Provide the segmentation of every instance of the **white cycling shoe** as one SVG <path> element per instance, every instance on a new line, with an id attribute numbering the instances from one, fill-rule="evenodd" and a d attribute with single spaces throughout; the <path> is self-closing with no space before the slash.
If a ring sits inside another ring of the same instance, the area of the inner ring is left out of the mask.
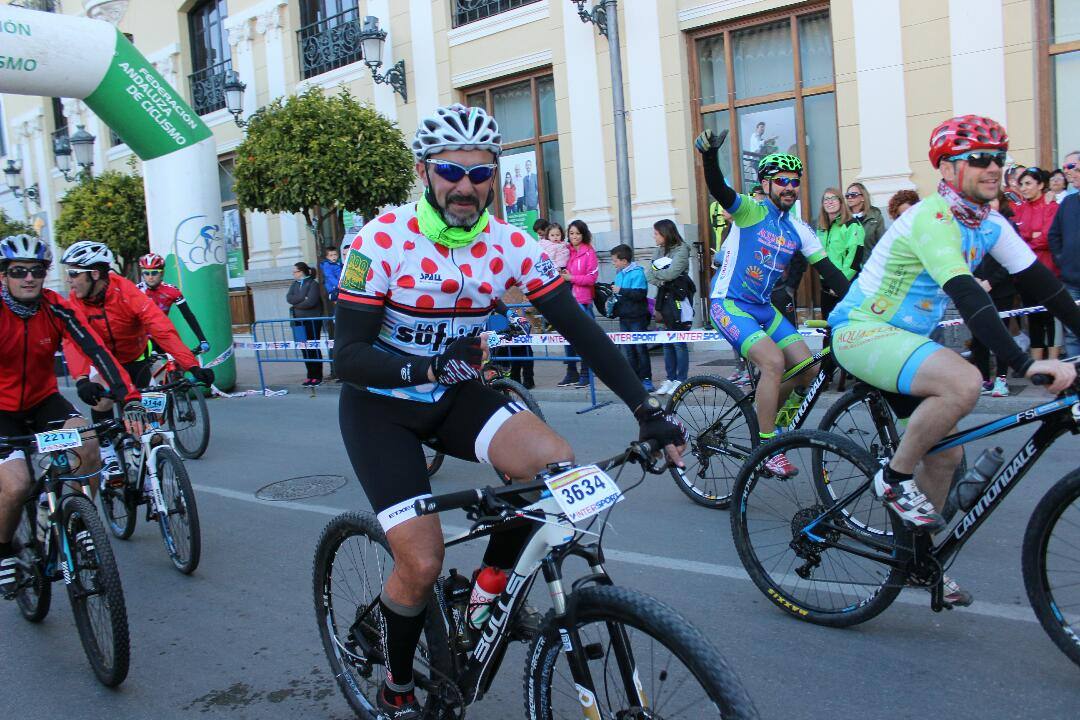
<path id="1" fill-rule="evenodd" d="M 905 481 L 895 484 L 888 482 L 884 476 L 884 467 L 876 472 L 871 486 L 873 494 L 901 519 L 905 524 L 914 529 L 935 532 L 946 526 L 944 520 L 913 480 Z"/>

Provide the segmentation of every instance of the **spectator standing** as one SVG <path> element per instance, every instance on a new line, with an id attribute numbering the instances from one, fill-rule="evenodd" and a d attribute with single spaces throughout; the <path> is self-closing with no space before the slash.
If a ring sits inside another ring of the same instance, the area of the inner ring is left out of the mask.
<path id="1" fill-rule="evenodd" d="M 1061 276 L 1049 246 L 1048 232 L 1059 207 L 1055 201 L 1046 199 L 1048 174 L 1036 167 L 1027 167 L 1017 177 L 1017 189 L 1023 201 L 1014 206 L 1014 223 L 1019 234 L 1035 253 L 1037 258 L 1056 275 Z M 1033 359 L 1056 359 L 1058 355 L 1054 319 L 1050 312 L 1040 312 L 1028 316 L 1031 345 L 1030 351 Z M 1026 304 L 1038 304 L 1030 302 L 1025 298 Z"/>
<path id="2" fill-rule="evenodd" d="M 539 218 L 534 221 L 532 228 L 533 233 L 535 237 L 542 241 L 546 236 L 547 231 L 550 225 L 549 221 L 543 218 Z"/>
<path id="3" fill-rule="evenodd" d="M 324 258 L 319 264 L 319 269 L 322 280 L 325 297 L 325 303 L 323 315 L 332 318 L 335 314 L 335 309 L 339 284 L 343 266 L 341 261 L 339 247 L 329 247 L 325 250 Z M 328 339 L 332 340 L 336 334 L 333 320 L 326 321 Z M 335 379 L 335 373 L 331 364 L 331 379 Z M 333 358 L 333 350 L 331 349 L 328 354 Z"/>
<path id="4" fill-rule="evenodd" d="M 612 263 L 617 271 L 613 285 L 614 299 L 614 307 L 608 314 L 619 319 L 619 329 L 624 332 L 640 332 L 648 329 L 649 322 L 648 301 L 647 297 L 648 283 L 644 269 L 633 260 L 633 249 L 624 243 L 611 249 Z M 623 344 L 623 349 L 627 359 L 648 392 L 653 392 L 651 364 L 646 344 Z"/>
<path id="5" fill-rule="evenodd" d="M 575 299 L 589 317 L 595 317 L 592 307 L 598 275 L 598 258 L 592 246 L 592 236 L 587 224 L 580 220 L 574 220 L 569 224 L 568 235 L 570 245 L 567 265 L 561 272 L 563 279 L 571 284 L 572 292 Z M 579 371 L 576 361 L 568 361 L 566 374 L 558 386 L 589 387 L 589 370 L 583 360 Z M 576 356 L 577 352 L 572 346 L 568 345 L 565 352 L 568 357 Z"/>
<path id="6" fill-rule="evenodd" d="M 652 264 L 646 271 L 647 281 L 657 287 L 656 310 L 654 317 L 670 330 L 686 330 L 691 326 L 693 306 L 692 293 L 686 291 L 694 287 L 688 275 L 690 247 L 682 238 L 676 226 L 672 221 L 665 219 L 655 222 L 653 235 L 657 248 Z M 676 342 L 663 344 L 666 376 L 665 382 L 655 391 L 659 394 L 671 394 L 688 378 L 689 363 L 687 342 Z"/>
<path id="7" fill-rule="evenodd" d="M 973 273 L 979 283 L 989 294 L 999 312 L 1013 309 L 1017 294 L 1009 272 L 988 253 Z M 1009 395 L 1007 380 L 1007 360 L 999 355 L 995 359 L 995 377 L 991 380 L 989 363 L 990 355 L 988 348 L 973 336 L 971 343 L 971 359 L 983 377 L 982 394 L 997 397 L 1005 397 Z M 1012 211 L 1002 192 L 999 198 L 991 202 L 991 206 L 1012 223 Z"/>
<path id="8" fill-rule="evenodd" d="M 527 304 L 528 302 L 521 290 L 516 285 L 507 289 L 496 305 L 488 323 L 488 330 L 503 330 L 512 323 L 518 323 L 530 333 L 537 329 L 529 309 L 511 308 L 506 306 Z M 536 363 L 532 360 L 517 360 L 500 363 L 508 368 L 510 379 L 522 384 L 526 389 L 533 389 L 535 385 L 534 369 Z M 530 345 L 509 345 L 499 347 L 493 354 L 493 358 L 497 360 L 508 358 L 533 358 L 533 352 Z"/>
<path id="9" fill-rule="evenodd" d="M 536 174 L 532 168 L 532 162 L 526 159 L 525 166 L 525 174 L 523 180 L 523 190 L 524 210 L 539 210 L 539 198 L 538 179 Z"/>
<path id="10" fill-rule="evenodd" d="M 1067 195 L 1062 202 L 1048 232 L 1048 240 L 1049 248 L 1058 267 L 1064 284 L 1074 299 L 1080 300 L 1080 194 L 1074 191 L 1080 190 L 1080 150 L 1069 153 L 1064 159 L 1062 167 L 1073 191 Z M 1080 339 L 1066 329 L 1065 335 L 1066 353 L 1069 357 L 1080 355 Z"/>
<path id="11" fill-rule="evenodd" d="M 549 223 L 546 236 L 540 238 L 539 244 L 542 250 L 560 271 L 566 268 L 569 261 L 570 249 L 564 239 L 563 227 L 557 223 Z"/>
<path id="12" fill-rule="evenodd" d="M 919 202 L 919 197 L 917 192 L 913 190 L 900 190 L 893 195 L 890 199 L 887 206 L 887 211 L 890 219 L 894 221 L 898 218 L 912 206 Z M 870 250 L 868 247 L 866 254 L 869 256 Z"/>
<path id="13" fill-rule="evenodd" d="M 880 209 L 872 205 L 870 195 L 864 184 L 857 182 L 849 185 L 844 196 L 848 207 L 852 215 L 864 227 L 864 244 L 868 255 L 885 232 L 885 223 Z"/>
<path id="14" fill-rule="evenodd" d="M 850 201 L 845 205 L 838 188 L 827 188 L 823 194 L 817 222 L 817 236 L 832 263 L 842 272 L 849 281 L 853 279 L 863 265 L 865 246 L 865 229 L 877 225 L 868 221 L 866 226 L 853 217 L 850 207 Z M 840 299 L 834 292 L 823 286 L 820 301 L 822 316 L 827 318 Z"/>
<path id="15" fill-rule="evenodd" d="M 1068 193 L 1068 182 L 1062 169 L 1056 169 L 1051 172 L 1049 180 L 1049 192 L 1053 194 L 1053 198 L 1059 205 Z"/>
<path id="16" fill-rule="evenodd" d="M 516 210 L 517 195 L 516 190 L 511 173 L 508 170 L 505 174 L 502 191 L 505 210 L 508 213 Z"/>
<path id="17" fill-rule="evenodd" d="M 290 306 L 290 316 L 299 320 L 293 321 L 293 336 L 295 341 L 320 340 L 322 320 L 310 318 L 319 318 L 323 312 L 320 286 L 313 270 L 305 262 L 299 262 L 294 265 L 293 275 L 294 281 L 288 289 L 286 299 Z M 322 354 L 320 349 L 304 349 L 300 352 L 306 361 L 307 378 L 302 384 L 308 387 L 321 385 L 323 375 Z"/>

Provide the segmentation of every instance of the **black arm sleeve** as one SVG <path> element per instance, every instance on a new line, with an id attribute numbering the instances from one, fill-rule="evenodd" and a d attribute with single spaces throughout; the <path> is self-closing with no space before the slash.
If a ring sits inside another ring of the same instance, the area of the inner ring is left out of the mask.
<path id="1" fill-rule="evenodd" d="M 725 210 L 729 210 L 735 205 L 737 198 L 736 192 L 727 185 L 719 165 L 717 148 L 703 154 L 703 162 L 706 184 L 710 194 L 718 201 Z"/>
<path id="2" fill-rule="evenodd" d="M 573 297 L 567 283 L 533 303 L 543 316 L 571 343 L 588 365 L 607 386 L 632 410 L 636 410 L 649 396 L 624 356 L 596 323 L 583 312 Z"/>
<path id="3" fill-rule="evenodd" d="M 819 273 L 823 281 L 837 296 L 842 297 L 847 293 L 850 284 L 843 272 L 832 263 L 827 257 L 823 257 L 812 265 Z"/>
<path id="4" fill-rule="evenodd" d="M 378 336 L 382 324 L 384 309 L 364 310 L 345 307 L 339 303 L 335 312 L 335 347 L 334 358 L 337 374 L 341 381 L 364 387 L 390 388 L 409 387 L 430 382 L 427 375 L 431 362 L 430 358 L 414 356 L 398 356 L 375 348 L 373 344 Z"/>
<path id="5" fill-rule="evenodd" d="M 185 300 L 181 299 L 177 304 L 178 309 L 183 316 L 196 337 L 201 342 L 205 342 L 206 338 L 193 312 L 188 304 Z"/>
<path id="6" fill-rule="evenodd" d="M 118 365 L 113 356 L 97 342 L 87 329 L 79 322 L 74 311 L 62 306 L 50 304 L 50 308 L 55 316 L 61 319 L 67 336 L 76 343 L 108 385 L 113 399 L 122 403 L 136 388 L 127 388 Z"/>
<path id="7" fill-rule="evenodd" d="M 971 275 L 963 275 L 952 278 L 942 288 L 953 301 L 972 335 L 999 357 L 1006 359 L 1008 365 L 1013 368 L 1018 376 L 1022 376 L 1032 362 L 1031 358 L 1018 346 L 998 316 L 997 311 L 990 297 Z"/>
<path id="8" fill-rule="evenodd" d="M 1045 265 L 1038 261 L 1013 276 L 1014 282 L 1018 289 L 1034 302 L 1044 306 L 1067 327 L 1080 337 L 1080 310 L 1064 286 Z"/>

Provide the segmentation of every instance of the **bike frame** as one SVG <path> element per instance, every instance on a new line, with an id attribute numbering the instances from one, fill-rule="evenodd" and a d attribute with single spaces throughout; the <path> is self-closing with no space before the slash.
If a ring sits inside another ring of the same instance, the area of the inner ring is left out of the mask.
<path id="1" fill-rule="evenodd" d="M 164 501 L 157 472 L 157 457 L 164 447 L 172 449 L 174 432 L 153 427 L 139 438 L 140 454 L 136 476 L 137 487 L 141 488 L 145 479 L 150 506 L 147 513 L 156 512 L 159 520 L 163 527 L 167 550 L 175 558 L 176 552 L 168 520 L 168 508 Z M 156 445 L 151 446 L 155 436 L 160 436 L 165 439 Z"/>
<path id="2" fill-rule="evenodd" d="M 836 369 L 830 346 L 825 346 L 814 354 L 793 366 L 784 373 L 781 379 L 781 383 L 789 380 L 813 365 L 821 364 L 814 379 L 807 388 L 806 396 L 794 416 L 791 423 L 780 429 L 784 432 L 790 432 L 799 428 L 806 419 L 820 397 L 822 388 L 827 380 L 832 376 Z M 745 395 L 744 400 L 753 403 L 756 393 L 757 380 L 753 380 L 753 391 Z M 706 432 L 715 429 L 710 427 Z"/>

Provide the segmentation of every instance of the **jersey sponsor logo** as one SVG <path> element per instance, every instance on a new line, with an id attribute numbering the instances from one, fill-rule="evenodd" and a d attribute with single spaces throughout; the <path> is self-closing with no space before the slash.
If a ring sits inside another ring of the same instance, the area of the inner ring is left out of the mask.
<path id="1" fill-rule="evenodd" d="M 434 273 L 421 272 L 419 278 L 423 281 L 432 281 L 441 282 L 443 278 L 441 276 L 438 272 Z"/>
<path id="2" fill-rule="evenodd" d="M 765 274 L 763 269 L 756 265 L 751 265 L 746 268 L 746 274 L 749 279 L 760 284 L 763 280 Z"/>
<path id="3" fill-rule="evenodd" d="M 450 321 L 425 321 L 419 320 L 410 325 L 400 321 L 394 328 L 393 337 L 397 344 L 422 347 L 436 353 L 451 342 L 462 337 L 477 337 L 483 330 L 483 325 L 462 326 L 459 322 L 456 331 L 452 330 Z"/>
<path id="4" fill-rule="evenodd" d="M 341 276 L 339 287 L 356 292 L 361 292 L 365 289 L 368 274 L 371 264 L 371 258 L 354 249 L 350 250 L 346 264 Z"/>
<path id="5" fill-rule="evenodd" d="M 878 298 L 871 304 L 870 309 L 873 313 L 880 315 L 885 314 L 891 305 L 889 301 L 883 298 Z"/>

